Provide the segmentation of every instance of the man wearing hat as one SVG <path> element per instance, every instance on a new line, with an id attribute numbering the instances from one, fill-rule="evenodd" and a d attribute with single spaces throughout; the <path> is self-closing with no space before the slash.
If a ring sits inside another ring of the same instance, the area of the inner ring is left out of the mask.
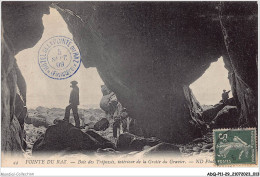
<path id="1" fill-rule="evenodd" d="M 224 91 L 223 89 L 222 98 L 224 104 L 228 101 L 229 97 L 229 95 L 230 89 L 227 93 L 225 89 Z"/>
<path id="2" fill-rule="evenodd" d="M 70 94 L 70 98 L 69 103 L 70 103 L 66 108 L 65 114 L 64 121 L 69 122 L 70 112 L 71 108 L 72 109 L 75 121 L 75 126 L 79 128 L 80 126 L 80 122 L 78 114 L 78 108 L 77 108 L 79 104 L 79 89 L 77 85 L 79 83 L 76 81 L 72 81 L 71 84 L 72 90 Z"/>

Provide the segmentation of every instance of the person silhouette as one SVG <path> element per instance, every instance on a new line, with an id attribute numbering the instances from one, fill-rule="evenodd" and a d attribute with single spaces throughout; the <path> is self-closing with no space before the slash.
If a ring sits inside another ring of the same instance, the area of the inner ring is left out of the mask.
<path id="1" fill-rule="evenodd" d="M 224 104 L 228 101 L 229 97 L 229 94 L 230 90 L 226 92 L 226 90 L 223 90 L 222 97 L 223 102 Z"/>
<path id="2" fill-rule="evenodd" d="M 80 128 L 80 122 L 78 113 L 79 97 L 79 89 L 77 85 L 79 83 L 76 81 L 72 81 L 71 84 L 72 90 L 70 94 L 70 97 L 69 104 L 66 108 L 65 113 L 64 121 L 69 122 L 70 112 L 71 108 L 72 109 L 75 122 L 75 126 L 78 128 Z"/>

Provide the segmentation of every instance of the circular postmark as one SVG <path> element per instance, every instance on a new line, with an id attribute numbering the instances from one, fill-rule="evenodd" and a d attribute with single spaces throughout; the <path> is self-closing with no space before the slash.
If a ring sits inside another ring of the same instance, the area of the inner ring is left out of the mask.
<path id="1" fill-rule="evenodd" d="M 80 52 L 77 46 L 72 39 L 69 38 L 64 36 L 56 36 L 49 39 L 43 43 L 39 50 L 38 57 L 38 63 L 40 67 L 40 68 L 45 75 L 53 79 L 57 79 L 60 80 L 65 79 L 70 77 L 74 74 L 76 73 L 80 66 L 81 62 Z"/>

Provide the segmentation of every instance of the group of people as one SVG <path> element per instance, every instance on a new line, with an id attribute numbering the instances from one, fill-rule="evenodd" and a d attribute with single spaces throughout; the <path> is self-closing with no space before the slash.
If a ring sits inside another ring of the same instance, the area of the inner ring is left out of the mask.
<path id="1" fill-rule="evenodd" d="M 70 94 L 69 105 L 66 107 L 65 112 L 64 120 L 65 122 L 69 122 L 70 115 L 70 111 L 72 110 L 75 122 L 75 127 L 80 128 L 80 121 L 78 113 L 79 97 L 79 87 L 77 86 L 78 82 L 76 81 L 72 81 L 70 86 L 72 89 Z M 126 108 L 122 108 L 121 112 L 120 110 L 120 115 L 118 115 L 114 118 L 113 129 L 113 136 L 115 137 L 119 136 L 122 132 L 123 131 L 129 131 L 129 127 L 131 119 L 128 115 L 126 111 Z"/>
<path id="2" fill-rule="evenodd" d="M 70 95 L 69 104 L 66 108 L 65 112 L 64 121 L 69 122 L 70 112 L 71 108 L 72 109 L 74 118 L 75 120 L 75 127 L 80 128 L 80 121 L 78 113 L 79 97 L 79 87 L 77 86 L 78 82 L 76 81 L 72 81 L 71 84 L 72 89 Z M 125 122 L 126 128 L 124 125 L 123 129 L 129 130 L 130 119 L 127 113 L 125 108 L 123 108 L 122 112 L 119 117 L 115 117 L 113 128 L 113 133 L 114 137 L 117 137 L 120 132 L 117 132 L 121 130 L 122 128 L 122 122 L 126 121 Z M 222 96 L 222 100 L 224 104 L 226 104 L 229 98 L 229 94 L 230 90 L 229 91 L 223 90 Z"/>

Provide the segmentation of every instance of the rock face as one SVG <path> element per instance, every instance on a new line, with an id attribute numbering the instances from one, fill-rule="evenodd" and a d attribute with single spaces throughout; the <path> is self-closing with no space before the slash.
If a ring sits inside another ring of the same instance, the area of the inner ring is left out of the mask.
<path id="1" fill-rule="evenodd" d="M 23 100 L 26 104 L 26 85 L 21 73 L 16 63 L 16 59 L 14 57 L 18 52 L 26 48 L 33 47 L 41 37 L 43 30 L 42 17 L 44 13 L 48 13 L 49 9 L 47 3 L 23 2 L 3 2 L 2 5 L 2 51 L 1 58 L 2 56 L 1 75 L 1 114 L 1 146 L 3 152 L 9 151 L 14 152 L 21 152 L 22 148 L 22 125 L 23 120 L 22 115 L 16 118 L 15 111 L 16 93 L 19 92 Z M 21 104 L 17 103 L 19 105 L 16 110 L 18 115 Z M 19 90 L 15 89 L 18 88 Z"/>
<path id="2" fill-rule="evenodd" d="M 237 2 L 233 3 L 229 2 L 222 3 L 219 7 L 220 15 L 220 22 L 224 38 L 225 45 L 227 50 L 227 54 L 223 56 L 226 66 L 229 71 L 229 78 L 233 95 L 236 101 L 239 113 L 240 113 L 239 121 L 239 125 L 246 127 L 257 127 L 258 122 L 257 111 L 258 106 L 257 101 L 258 94 L 257 69 L 257 37 L 258 26 L 257 23 L 257 6 L 255 2 L 245 4 L 241 2 Z M 242 25 L 246 28 L 241 28 Z"/>
<path id="3" fill-rule="evenodd" d="M 187 100 L 184 88 L 201 76 L 210 64 L 222 55 L 230 74 L 232 90 L 235 94 L 240 114 L 242 120 L 247 120 L 251 126 L 256 126 L 257 82 L 256 58 L 257 54 L 257 4 L 252 2 L 240 3 L 188 3 L 182 2 L 170 3 L 140 3 L 136 2 L 118 3 L 109 3 L 99 2 L 97 3 L 83 3 L 76 5 L 69 3 L 60 3 L 56 7 L 66 21 L 74 39 L 82 51 L 84 67 L 96 66 L 104 82 L 117 96 L 119 100 L 128 111 L 130 116 L 136 119 L 142 126 L 145 136 L 155 136 L 167 142 L 185 143 L 191 140 L 197 131 L 190 123 L 194 116 L 194 110 L 189 104 L 194 101 Z M 72 11 L 75 15 L 71 15 L 66 9 Z M 241 10 L 244 17 L 239 16 Z M 250 51 L 246 49 L 251 46 Z M 238 126 L 244 123 L 241 121 Z M 247 68 L 246 72 L 242 68 Z"/>
<path id="4" fill-rule="evenodd" d="M 188 142 L 194 137 L 196 130 L 190 122 L 191 119 L 189 106 L 187 102 L 183 88 L 199 78 L 208 67 L 210 63 L 220 57 L 224 48 L 223 36 L 217 16 L 216 4 L 212 3 L 178 3 L 116 2 L 104 3 L 106 2 L 86 3 L 83 2 L 77 5 L 70 3 L 59 3 L 57 8 L 67 23 L 68 27 L 81 51 L 82 60 L 85 67 L 96 66 L 105 84 L 117 95 L 118 99 L 129 112 L 129 116 L 135 118 L 142 127 L 145 137 L 156 136 L 168 142 Z M 74 15 L 65 9 L 72 11 Z"/>
<path id="5" fill-rule="evenodd" d="M 58 124 L 48 127 L 45 133 L 34 143 L 32 151 L 33 154 L 41 153 L 45 152 L 49 152 L 53 153 L 58 152 L 64 150 L 73 151 L 77 150 L 78 151 L 95 151 L 99 148 L 111 148 L 115 149 L 115 145 L 109 141 L 97 134 L 92 131 L 88 131 L 84 134 L 80 129 L 76 128 L 71 124 L 64 122 L 60 121 Z"/>
<path id="6" fill-rule="evenodd" d="M 24 129 L 24 123 L 25 119 L 28 115 L 27 114 L 27 109 L 24 102 L 19 94 L 16 94 L 15 103 L 15 115 L 18 120 L 22 130 Z"/>
<path id="7" fill-rule="evenodd" d="M 211 122 L 211 127 L 214 128 L 233 128 L 237 127 L 239 119 L 238 118 L 238 114 L 237 107 L 235 106 L 225 106 L 222 110 L 218 112 L 216 116 Z"/>
<path id="8" fill-rule="evenodd" d="M 234 98 L 229 98 L 225 104 L 222 102 L 220 102 L 204 110 L 203 109 L 202 116 L 202 120 L 208 123 L 212 121 L 215 118 L 219 111 L 221 111 L 224 107 L 228 105 L 231 106 L 236 106 L 236 104 L 234 102 Z"/>
<path id="9" fill-rule="evenodd" d="M 226 106 L 222 103 L 219 103 L 210 108 L 203 111 L 202 115 L 202 119 L 206 122 L 208 122 L 212 121 L 221 109 L 222 109 Z"/>

